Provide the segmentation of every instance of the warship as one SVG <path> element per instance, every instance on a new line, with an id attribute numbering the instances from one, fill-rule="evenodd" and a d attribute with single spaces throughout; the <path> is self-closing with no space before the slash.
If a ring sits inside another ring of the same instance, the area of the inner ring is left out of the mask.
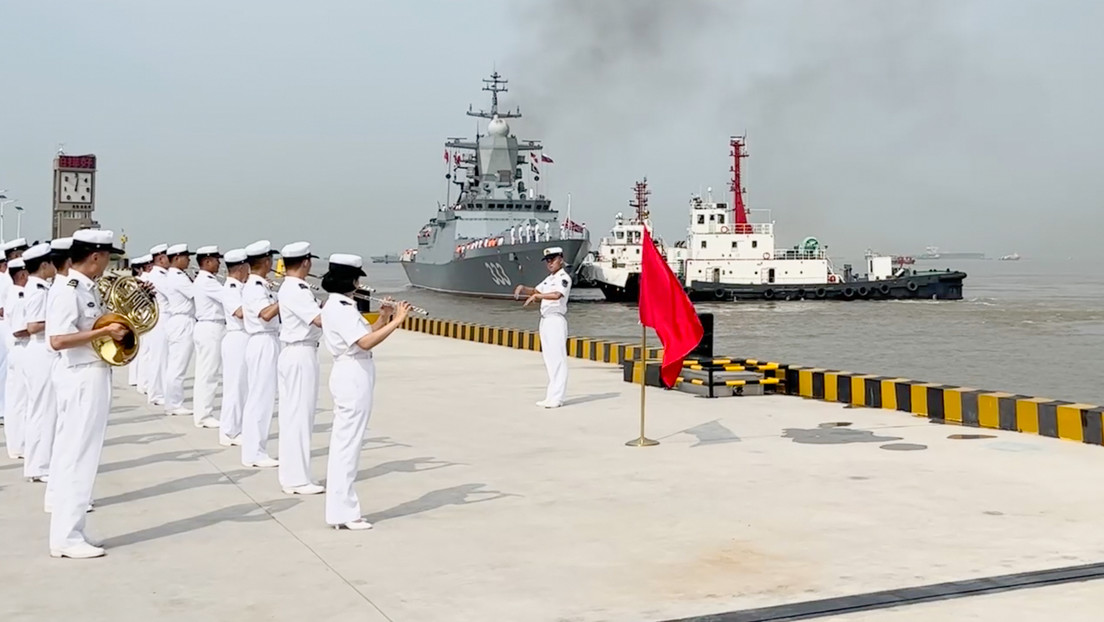
<path id="1" fill-rule="evenodd" d="M 535 189 L 541 167 L 553 161 L 543 153 L 543 145 L 535 140 L 521 141 L 513 134 L 507 120 L 521 118 L 520 107 L 512 111 L 499 110 L 499 94 L 507 91 L 507 82 L 497 71 L 484 81 L 483 91 L 491 93 L 490 111 L 468 109 L 466 115 L 488 120 L 485 133 L 477 132 L 474 141 L 450 137 L 445 143 L 446 187 L 459 186 L 459 194 L 454 202 L 449 196 L 417 234 L 417 246 L 401 253 L 400 262 L 412 286 L 444 293 L 490 298 L 512 298 L 517 284 L 535 285 L 548 274 L 542 260 L 545 247 L 562 247 L 569 273 L 575 276 L 589 250 L 589 235 L 586 228 L 566 219 L 562 223 L 550 199 Z M 525 180 L 527 167 L 532 186 Z"/>

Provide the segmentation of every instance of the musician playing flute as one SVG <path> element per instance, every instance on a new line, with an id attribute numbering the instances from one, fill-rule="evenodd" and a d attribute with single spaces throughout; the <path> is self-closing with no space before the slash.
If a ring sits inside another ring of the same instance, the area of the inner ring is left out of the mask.
<path id="1" fill-rule="evenodd" d="M 333 422 L 327 466 L 325 521 L 336 529 L 362 530 L 371 529 L 373 525 L 363 517 L 354 487 L 364 434 L 372 410 L 375 376 L 372 350 L 401 326 L 411 309 L 407 302 L 389 304 L 381 307 L 379 319 L 370 326 L 352 298 L 360 277 L 365 276 L 362 257 L 350 254 L 334 254 L 329 257 L 329 270 L 322 278 L 322 288 L 330 294 L 322 308 L 321 318 L 323 341 L 334 359 L 329 380 L 333 406 Z"/>

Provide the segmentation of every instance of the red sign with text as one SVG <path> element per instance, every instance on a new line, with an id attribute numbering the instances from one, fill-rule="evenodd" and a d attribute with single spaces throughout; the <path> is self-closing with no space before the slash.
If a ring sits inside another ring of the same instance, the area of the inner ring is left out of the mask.
<path id="1" fill-rule="evenodd" d="M 78 156 L 68 155 L 60 155 L 58 158 L 58 168 L 86 169 L 90 170 L 94 170 L 96 165 L 96 155 L 82 155 Z"/>

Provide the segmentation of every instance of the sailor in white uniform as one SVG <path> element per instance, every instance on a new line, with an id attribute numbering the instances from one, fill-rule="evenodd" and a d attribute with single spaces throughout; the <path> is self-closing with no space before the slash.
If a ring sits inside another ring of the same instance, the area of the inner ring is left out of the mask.
<path id="1" fill-rule="evenodd" d="M 72 265 L 70 254 L 73 237 L 55 238 L 50 242 L 51 250 L 51 260 L 56 270 L 56 274 L 47 293 L 46 305 L 47 315 L 59 291 L 68 287 L 68 274 Z M 64 381 L 59 379 L 59 374 L 63 373 L 60 352 L 53 348 L 47 335 L 45 342 L 46 348 L 53 358 L 49 390 L 53 392 L 55 408 L 54 418 L 56 422 L 54 433 L 55 444 L 64 422 L 58 415 L 60 411 L 58 402 L 59 388 Z M 47 484 L 44 500 L 44 510 L 49 514 L 52 510 L 52 502 L 56 485 L 55 480 L 50 480 Z M 87 512 L 93 511 L 93 501 L 89 500 Z M 54 464 L 53 451 L 51 451 L 51 471 Z"/>
<path id="2" fill-rule="evenodd" d="M 27 404 L 24 434 L 25 446 L 24 477 L 33 482 L 42 482 L 48 479 L 49 468 L 57 418 L 56 403 L 52 380 L 55 354 L 47 349 L 45 335 L 46 305 L 50 279 L 54 278 L 56 271 L 51 259 L 51 247 L 49 243 L 40 243 L 28 249 L 22 257 L 29 275 L 24 291 L 24 313 L 28 341 L 21 356 L 23 360 L 19 370 L 26 388 Z"/>
<path id="3" fill-rule="evenodd" d="M 134 387 L 138 392 L 143 392 L 140 380 L 141 374 L 139 362 L 142 357 L 142 350 L 140 347 L 138 358 L 133 360 L 127 365 L 128 381 L 128 385 Z M 152 257 L 147 255 L 134 258 L 130 263 L 133 277 L 141 279 L 146 270 L 147 261 L 152 261 Z"/>
<path id="4" fill-rule="evenodd" d="M 138 357 L 130 363 L 129 367 L 136 370 L 136 376 L 137 382 L 136 389 L 139 393 L 149 396 L 149 377 L 151 373 L 151 366 L 149 354 L 150 350 L 150 338 L 147 334 L 143 339 L 143 345 L 139 350 Z M 154 268 L 152 254 L 147 254 L 136 258 L 134 264 L 138 272 L 136 279 L 152 288 L 152 283 L 149 277 Z"/>
<path id="5" fill-rule="evenodd" d="M 27 394 L 22 359 L 28 337 L 23 304 L 28 273 L 25 268 L 23 259 L 17 258 L 8 261 L 8 272 L 13 282 L 7 293 L 4 305 L 6 320 L 4 336 L 8 349 L 6 361 L 5 392 L 7 410 L 4 430 L 8 455 L 12 460 L 25 458 L 25 435 Z"/>
<path id="6" fill-rule="evenodd" d="M 401 326 L 411 307 L 405 302 L 381 308 L 379 319 L 373 325 L 369 325 L 350 296 L 357 288 L 358 277 L 365 276 L 362 257 L 349 254 L 334 254 L 329 257 L 329 270 L 322 278 L 322 288 L 330 294 L 322 309 L 322 329 L 324 345 L 333 357 L 329 383 L 333 406 L 333 421 L 327 466 L 325 521 L 336 529 L 366 530 L 372 528 L 372 524 L 363 518 L 354 487 L 362 445 L 373 402 L 375 371 L 371 350 Z"/>
<path id="7" fill-rule="evenodd" d="M 528 296 L 523 306 L 527 306 L 537 299 L 541 301 L 540 309 L 541 315 L 539 330 L 542 353 L 549 380 L 545 398 L 536 404 L 545 408 L 556 408 L 562 406 L 566 393 L 568 371 L 566 350 L 567 328 L 566 316 L 572 281 L 564 267 L 563 250 L 559 247 L 545 248 L 543 260 L 546 264 L 550 275 L 535 288 L 519 285 L 515 290 L 515 298 L 523 294 Z"/>
<path id="8" fill-rule="evenodd" d="M 7 271 L 8 270 L 7 261 L 18 258 L 23 250 L 27 248 L 26 239 L 19 238 L 0 245 L 0 331 L 6 335 L 6 320 L 3 305 L 12 284 L 11 278 Z M 5 337 L 0 339 L 0 420 L 4 420 L 5 408 L 5 392 L 7 367 L 6 358 L 11 339 Z"/>
<path id="9" fill-rule="evenodd" d="M 219 270 L 222 256 L 217 246 L 204 246 L 196 250 L 196 261 L 199 268 L 193 287 L 196 321 L 194 331 L 195 363 L 195 378 L 193 394 L 193 421 L 197 428 L 218 428 L 218 420 L 215 416 L 215 397 L 221 377 L 221 346 L 226 324 L 222 303 L 222 285 L 216 276 Z"/>
<path id="10" fill-rule="evenodd" d="M 276 294 L 271 290 L 266 277 L 272 268 L 274 253 L 268 240 L 261 240 L 248 245 L 245 249 L 250 268 L 250 273 L 242 293 L 243 324 L 248 337 L 245 354 L 247 392 L 243 408 L 242 441 L 242 464 L 248 467 L 269 468 L 278 466 L 279 462 L 268 455 L 267 445 L 277 388 L 277 361 L 279 350 L 280 309 Z"/>
<path id="11" fill-rule="evenodd" d="M 108 230 L 85 229 L 74 232 L 71 253 L 73 263 L 65 283 L 47 303 L 46 333 L 52 347 L 60 352 L 57 380 L 60 424 L 57 431 L 51 463 L 50 480 L 55 483 L 50 526 L 49 546 L 51 557 L 90 558 L 104 555 L 104 550 L 91 542 L 83 529 L 101 454 L 111 402 L 111 370 L 90 345 L 91 340 L 106 336 L 116 340 L 122 340 L 127 332 L 124 326 L 115 322 L 93 331 L 93 324 L 105 311 L 94 281 L 104 273 L 111 253 L 122 254 L 122 250 L 115 247 L 114 233 Z"/>
<path id="12" fill-rule="evenodd" d="M 184 408 L 184 381 L 194 350 L 195 306 L 193 296 L 193 280 L 183 271 L 189 267 L 192 254 L 185 244 L 176 244 L 168 247 L 167 252 L 169 267 L 159 289 L 165 296 L 167 303 L 164 309 L 165 332 L 164 407 L 167 415 L 193 415 L 192 411 Z"/>
<path id="13" fill-rule="evenodd" d="M 278 395 L 279 457 L 278 478 L 284 494 L 319 494 L 325 489 L 313 481 L 310 474 L 311 441 L 317 403 L 319 370 L 318 347 L 321 336 L 321 309 L 305 279 L 311 271 L 313 255 L 308 242 L 296 242 L 284 246 L 280 252 L 284 265 L 285 276 L 277 294 L 280 312 L 280 334 L 281 348 L 278 359 Z"/>
<path id="14" fill-rule="evenodd" d="M 247 390 L 245 364 L 245 353 L 248 336 L 244 330 L 242 304 L 242 291 L 250 273 L 245 249 L 233 249 L 226 252 L 223 258 L 227 269 L 227 277 L 222 286 L 221 302 L 226 325 L 226 332 L 221 344 L 222 383 L 223 391 L 219 420 L 219 441 L 221 446 L 241 446 L 242 414 Z"/>
<path id="15" fill-rule="evenodd" d="M 143 336 L 140 351 L 146 350 L 147 354 L 146 360 L 141 364 L 147 387 L 147 400 L 151 405 L 160 406 L 165 405 L 165 388 L 167 353 L 168 300 L 163 290 L 168 274 L 169 263 L 166 244 L 160 244 L 149 249 L 153 266 L 147 274 L 146 279 L 153 287 L 159 315 L 157 324 Z"/>

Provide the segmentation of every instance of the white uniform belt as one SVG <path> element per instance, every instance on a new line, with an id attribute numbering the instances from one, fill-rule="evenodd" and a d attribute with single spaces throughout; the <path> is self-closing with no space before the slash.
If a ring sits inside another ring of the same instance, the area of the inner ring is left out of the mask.
<path id="1" fill-rule="evenodd" d="M 198 319 L 197 317 L 197 322 L 209 322 L 214 323 L 225 324 L 227 320 L 223 319 Z"/>
<path id="2" fill-rule="evenodd" d="M 291 342 L 284 341 L 282 342 L 284 346 L 301 346 L 318 347 L 319 343 L 318 341 L 304 340 L 299 341 L 295 341 Z"/>
<path id="3" fill-rule="evenodd" d="M 191 312 L 177 312 L 175 313 L 171 312 L 167 312 L 167 315 L 171 317 L 178 317 L 182 316 L 189 317 L 194 319 L 194 314 Z"/>
<path id="4" fill-rule="evenodd" d="M 353 355 L 351 354 L 342 354 L 335 357 L 334 358 L 335 361 L 349 360 L 369 360 L 373 358 L 373 353 L 369 351 L 362 354 Z"/>

